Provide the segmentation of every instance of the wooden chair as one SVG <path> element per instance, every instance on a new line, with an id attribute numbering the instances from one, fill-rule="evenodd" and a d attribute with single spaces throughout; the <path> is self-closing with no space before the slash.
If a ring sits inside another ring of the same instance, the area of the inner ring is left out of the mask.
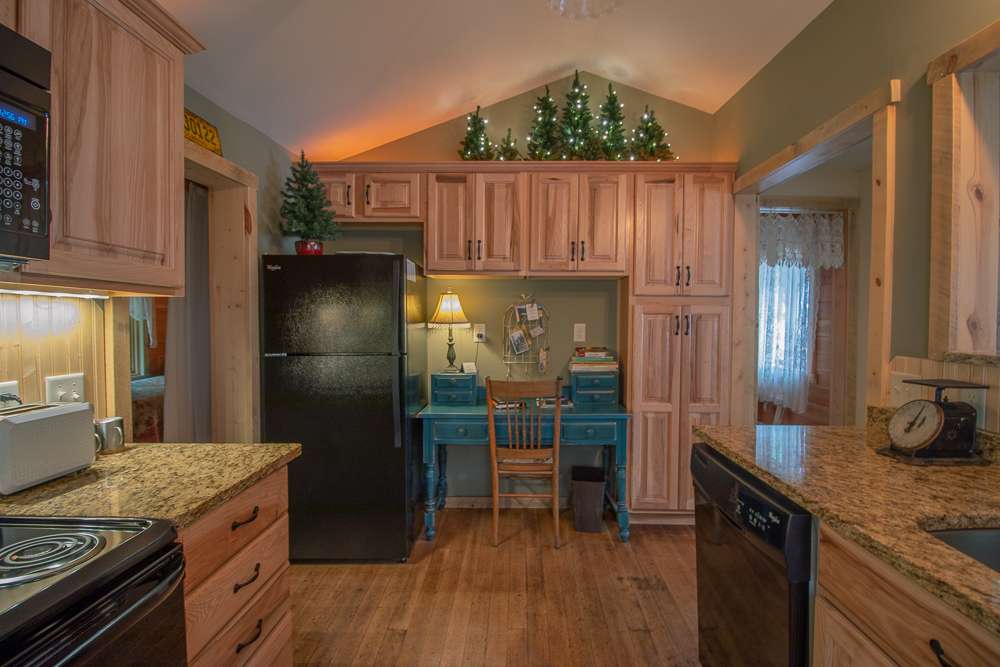
<path id="1" fill-rule="evenodd" d="M 500 498 L 509 497 L 551 498 L 553 523 L 556 549 L 560 546 L 559 519 L 559 453 L 562 379 L 551 381 L 494 381 L 487 377 L 486 388 L 492 481 L 492 522 L 494 547 L 499 543 L 499 520 Z M 551 493 L 501 493 L 500 482 L 503 478 L 524 478 L 551 479 Z M 542 425 L 542 414 L 552 414 L 552 431 L 551 442 L 543 442 Z M 554 399 L 554 407 L 544 409 L 539 405 L 540 399 Z M 497 443 L 498 424 L 507 436 L 503 443 Z"/>

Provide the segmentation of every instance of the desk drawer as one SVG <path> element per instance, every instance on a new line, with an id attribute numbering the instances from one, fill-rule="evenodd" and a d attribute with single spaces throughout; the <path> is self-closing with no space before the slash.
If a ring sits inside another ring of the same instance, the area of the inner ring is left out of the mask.
<path id="1" fill-rule="evenodd" d="M 476 390 L 474 388 L 469 390 L 451 389 L 434 389 L 432 392 L 432 404 L 437 405 L 476 405 Z"/>
<path id="2" fill-rule="evenodd" d="M 581 423 L 564 423 L 562 427 L 561 436 L 564 440 L 575 443 L 590 442 L 601 445 L 607 445 L 616 443 L 616 422 L 583 422 Z"/>
<path id="3" fill-rule="evenodd" d="M 618 373 L 577 373 L 572 375 L 572 385 L 575 390 L 588 389 L 617 389 L 618 385 Z"/>
<path id="4" fill-rule="evenodd" d="M 183 544 L 186 563 L 184 589 L 188 593 L 259 535 L 279 517 L 287 512 L 287 467 L 283 468 L 219 506 L 190 526 L 179 531 L 179 541 Z"/>
<path id="5" fill-rule="evenodd" d="M 475 390 L 477 383 L 477 374 L 472 374 L 456 373 L 452 374 L 442 373 L 437 374 L 432 374 L 431 383 L 432 390 Z"/>
<path id="6" fill-rule="evenodd" d="M 457 442 L 481 442 L 488 441 L 488 427 L 486 419 L 477 421 L 436 421 L 433 426 L 433 436 L 435 440 Z"/>
<path id="7" fill-rule="evenodd" d="M 193 667 L 215 667 L 243 665 L 251 658 L 290 608 L 290 592 L 289 571 L 287 567 L 266 584 L 264 589 L 258 592 L 234 620 L 213 639 L 191 663 Z"/>
<path id="8" fill-rule="evenodd" d="M 185 593 L 185 609 L 188 656 L 197 656 L 213 637 L 217 635 L 276 573 L 288 566 L 288 516 L 284 514 L 253 541 L 192 590 Z"/>
<path id="9" fill-rule="evenodd" d="M 618 401 L 618 392 L 616 388 L 615 390 L 580 390 L 576 391 L 573 397 L 574 403 L 584 405 L 617 405 Z"/>

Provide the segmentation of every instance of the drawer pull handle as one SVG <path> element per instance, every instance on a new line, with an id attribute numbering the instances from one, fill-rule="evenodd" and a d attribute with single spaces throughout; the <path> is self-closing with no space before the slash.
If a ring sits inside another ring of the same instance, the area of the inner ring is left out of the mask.
<path id="1" fill-rule="evenodd" d="M 949 662 L 945 654 L 945 652 L 940 642 L 936 639 L 931 639 L 929 643 L 931 649 L 937 658 L 941 667 L 952 667 L 952 663 Z"/>
<path id="2" fill-rule="evenodd" d="M 238 643 L 235 649 L 235 653 L 238 654 L 243 650 L 259 639 L 262 633 L 262 619 L 258 619 L 256 625 L 255 634 L 247 641 Z"/>
<path id="3" fill-rule="evenodd" d="M 458 434 L 463 436 L 467 434 L 467 429 L 463 427 L 461 427 L 456 430 Z"/>
<path id="4" fill-rule="evenodd" d="M 676 270 L 675 287 L 679 287 L 681 283 L 681 269 L 680 265 L 676 265 Z"/>
<path id="5" fill-rule="evenodd" d="M 593 427 L 588 427 L 585 431 L 586 435 L 590 436 L 594 435 L 596 431 Z"/>
<path id="6" fill-rule="evenodd" d="M 691 284 L 691 267 L 690 265 L 686 265 L 686 285 L 684 286 L 689 287 Z"/>
<path id="7" fill-rule="evenodd" d="M 351 207 L 352 204 L 351 199 L 351 193 L 352 187 L 349 183 L 346 187 L 346 201 L 345 203 L 347 207 Z"/>
<path id="8" fill-rule="evenodd" d="M 249 518 L 244 520 L 234 520 L 231 525 L 231 531 L 235 531 L 242 526 L 249 524 L 253 522 L 258 518 L 259 514 L 259 506 L 255 505 L 252 510 L 251 514 Z"/>
<path id="9" fill-rule="evenodd" d="M 252 584 L 259 578 L 261 566 L 260 561 L 255 564 L 253 575 L 249 579 L 244 582 L 238 582 L 234 584 L 233 589 L 234 594 L 238 593 L 241 589 Z"/>
<path id="10" fill-rule="evenodd" d="M 371 184 L 366 184 L 365 189 L 365 204 L 370 206 L 371 202 L 370 198 L 370 194 Z"/>
<path id="11" fill-rule="evenodd" d="M 598 378 L 594 378 L 591 380 L 592 384 L 592 385 L 596 386 L 600 384 L 600 380 Z"/>

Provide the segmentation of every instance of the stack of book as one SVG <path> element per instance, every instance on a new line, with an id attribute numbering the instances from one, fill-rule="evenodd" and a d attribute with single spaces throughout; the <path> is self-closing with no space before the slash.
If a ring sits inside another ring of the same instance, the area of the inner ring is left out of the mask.
<path id="1" fill-rule="evenodd" d="M 610 351 L 604 347 L 577 347 L 569 365 L 569 370 L 574 373 L 585 372 L 601 372 L 618 371 L 618 362 Z"/>

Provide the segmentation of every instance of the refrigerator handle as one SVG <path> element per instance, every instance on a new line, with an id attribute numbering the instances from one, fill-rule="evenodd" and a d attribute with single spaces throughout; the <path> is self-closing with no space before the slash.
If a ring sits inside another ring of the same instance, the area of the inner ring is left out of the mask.
<path id="1" fill-rule="evenodd" d="M 401 392 L 400 381 L 401 369 L 398 369 L 393 375 L 393 400 L 392 398 L 394 445 L 396 449 L 402 448 L 402 442 L 403 438 L 402 431 L 401 414 L 402 410 L 401 401 Z"/>

